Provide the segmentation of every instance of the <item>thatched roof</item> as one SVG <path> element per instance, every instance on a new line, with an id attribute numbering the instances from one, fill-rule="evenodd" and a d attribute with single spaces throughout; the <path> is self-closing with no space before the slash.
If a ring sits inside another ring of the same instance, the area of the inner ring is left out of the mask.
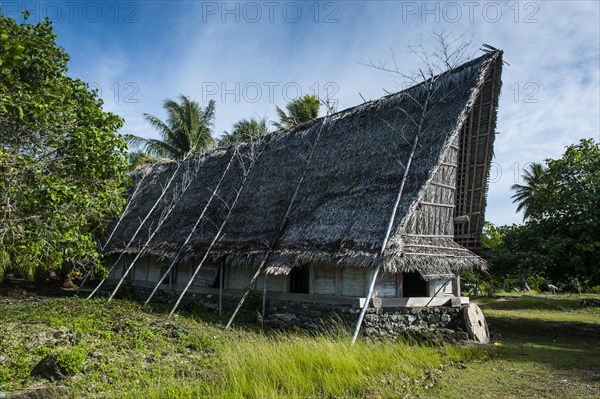
<path id="1" fill-rule="evenodd" d="M 301 125 L 291 130 L 272 133 L 257 142 L 215 151 L 205 156 L 184 161 L 163 200 L 128 249 L 127 244 L 178 166 L 174 163 L 156 164 L 136 173 L 137 181 L 145 172 L 142 195 L 134 202 L 105 249 L 105 253 L 138 252 L 174 197 L 181 195 L 172 212 L 146 249 L 148 253 L 167 258 L 173 257 L 186 239 L 220 181 L 220 187 L 184 251 L 186 257 L 202 257 L 223 223 L 222 236 L 212 248 L 211 258 L 225 257 L 228 262 L 249 266 L 258 263 L 274 243 L 268 263 L 270 272 L 286 272 L 292 267 L 317 259 L 355 267 L 369 267 L 383 261 L 388 271 L 418 271 L 427 278 L 451 273 L 463 266 L 484 266 L 484 261 L 454 241 L 453 217 L 463 215 L 472 202 L 478 202 L 467 233 L 475 244 L 480 242 L 500 83 L 501 55 L 500 51 L 485 55 L 441 75 L 436 81 L 437 99 L 426 116 L 426 130 L 421 133 L 417 150 L 408 174 L 387 247 L 380 257 L 381 247 L 417 129 L 412 122 L 420 116 L 419 104 L 426 94 L 421 85 Z M 476 137 L 480 156 L 467 156 L 470 142 Z M 223 222 L 246 175 L 247 179 L 229 218 Z M 467 176 L 459 176 L 464 168 L 473 172 Z M 280 229 L 289 206 L 289 218 Z M 187 181 L 190 185 L 182 195 L 181 189 Z M 466 186 L 470 195 L 462 195 Z"/>

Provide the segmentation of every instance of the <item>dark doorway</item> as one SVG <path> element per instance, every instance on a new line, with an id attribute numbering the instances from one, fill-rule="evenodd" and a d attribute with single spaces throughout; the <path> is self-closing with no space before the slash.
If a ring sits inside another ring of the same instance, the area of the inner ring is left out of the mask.
<path id="1" fill-rule="evenodd" d="M 304 267 L 299 267 L 293 268 L 290 274 L 290 293 L 296 293 L 309 294 L 309 266 Z"/>
<path id="2" fill-rule="evenodd" d="M 160 275 L 159 279 L 166 274 L 169 268 L 169 264 L 165 264 L 161 266 Z M 169 285 L 171 280 L 171 276 L 172 276 L 171 272 L 169 272 L 169 275 L 164 278 L 161 283 L 161 285 Z"/>
<path id="3" fill-rule="evenodd" d="M 428 297 L 427 289 L 427 285 L 426 281 L 422 279 L 421 275 L 417 272 L 412 272 L 408 273 L 403 273 L 403 297 Z"/>
<path id="4" fill-rule="evenodd" d="M 217 268 L 217 272 L 214 280 L 210 286 L 212 288 L 220 288 L 221 281 L 221 277 L 222 267 Z"/>

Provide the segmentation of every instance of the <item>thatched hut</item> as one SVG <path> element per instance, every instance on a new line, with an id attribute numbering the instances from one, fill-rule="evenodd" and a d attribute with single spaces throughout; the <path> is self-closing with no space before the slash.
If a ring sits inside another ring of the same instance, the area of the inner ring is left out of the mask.
<path id="1" fill-rule="evenodd" d="M 189 289 L 195 298 L 238 298 L 261 263 L 266 265 L 253 288 L 265 293 L 270 303 L 293 303 L 343 305 L 352 308 L 364 303 L 373 269 L 382 266 L 373 295 L 381 308 L 394 307 L 458 305 L 469 300 L 460 296 L 459 273 L 465 267 L 485 268 L 485 261 L 479 256 L 495 130 L 503 52 L 493 51 L 435 77 L 433 97 L 422 84 L 287 130 L 274 132 L 256 142 L 223 149 L 180 163 L 155 164 L 134 174 L 140 190 L 104 249 L 108 265 L 122 254 L 108 281 L 117 281 L 135 256 L 143 252 L 128 277 L 134 287 L 152 289 L 176 256 L 178 261 L 160 287 L 162 292 L 180 292 L 202 259 L 206 259 Z M 423 112 L 424 101 L 429 101 L 427 112 Z"/>

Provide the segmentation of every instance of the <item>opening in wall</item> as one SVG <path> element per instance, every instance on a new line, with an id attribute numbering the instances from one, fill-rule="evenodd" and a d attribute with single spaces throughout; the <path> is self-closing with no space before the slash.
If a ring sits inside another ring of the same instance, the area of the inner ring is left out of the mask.
<path id="1" fill-rule="evenodd" d="M 162 266 L 161 264 L 160 275 L 161 277 L 164 276 L 167 272 L 169 268 L 169 264 L 163 264 Z M 162 280 L 161 285 L 168 285 L 170 284 L 172 272 L 170 272 L 168 276 Z"/>
<path id="2" fill-rule="evenodd" d="M 222 269 L 221 267 L 218 267 L 216 275 L 213 282 L 210 286 L 212 288 L 219 288 L 220 286 L 221 277 Z"/>
<path id="3" fill-rule="evenodd" d="M 428 297 L 427 287 L 427 283 L 421 276 L 418 272 L 411 272 L 407 273 L 403 273 L 403 297 Z"/>
<path id="4" fill-rule="evenodd" d="M 304 265 L 306 266 L 293 268 L 290 273 L 290 293 L 296 293 L 309 294 L 309 284 L 310 274 L 308 265 Z"/>

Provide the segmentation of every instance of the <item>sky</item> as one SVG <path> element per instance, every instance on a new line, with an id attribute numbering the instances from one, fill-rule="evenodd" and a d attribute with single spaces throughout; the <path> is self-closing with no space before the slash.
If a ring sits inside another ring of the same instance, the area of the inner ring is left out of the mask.
<path id="1" fill-rule="evenodd" d="M 473 57 L 480 55 L 480 45 L 486 43 L 504 51 L 503 85 L 499 105 L 494 157 L 491 170 L 486 219 L 499 225 L 523 222 L 511 199 L 511 185 L 521 182 L 522 169 L 530 163 L 561 156 L 567 146 L 585 137 L 600 141 L 600 1 L 267 1 L 4 1 L 0 0 L 0 8 L 4 15 L 22 21 L 20 9 L 30 10 L 30 22 L 37 22 L 46 16 L 52 19 L 58 42 L 70 55 L 69 73 L 98 89 L 106 109 L 123 117 L 125 122 L 122 132 L 150 138 L 159 137 L 142 118 L 145 112 L 165 119 L 162 104 L 165 99 L 186 95 L 204 105 L 211 99 L 216 101 L 215 135 L 219 136 L 241 118 L 261 117 L 276 120 L 275 106 L 283 108 L 290 100 L 307 93 L 330 99 L 341 110 L 401 89 L 405 84 L 401 77 L 365 65 L 371 62 L 393 68 L 393 59 L 401 71 L 409 73 L 423 66 L 407 46 L 422 43 L 427 50 L 435 50 L 434 34 L 444 32 L 463 41 L 471 41 Z"/>

